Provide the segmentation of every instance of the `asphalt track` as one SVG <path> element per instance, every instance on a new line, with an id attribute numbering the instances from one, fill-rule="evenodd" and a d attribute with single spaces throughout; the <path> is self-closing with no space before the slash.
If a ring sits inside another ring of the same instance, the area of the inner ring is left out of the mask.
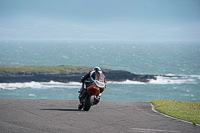
<path id="1" fill-rule="evenodd" d="M 153 111 L 150 103 L 144 102 L 135 102 L 101 101 L 99 105 L 92 107 L 89 112 L 81 111 L 77 110 L 78 100 L 63 100 L 31 99 L 0 99 L 0 132 L 3 133 L 69 133 L 142 133 L 200 133 L 200 126 L 197 126 L 174 119 L 166 117 L 160 114 Z"/>

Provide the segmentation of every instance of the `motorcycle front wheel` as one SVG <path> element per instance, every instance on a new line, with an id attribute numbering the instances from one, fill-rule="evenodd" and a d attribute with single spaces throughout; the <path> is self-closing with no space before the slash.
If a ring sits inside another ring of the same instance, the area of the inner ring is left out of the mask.
<path id="1" fill-rule="evenodd" d="M 91 98 L 93 98 L 92 94 L 89 94 L 86 100 L 85 104 L 83 108 L 84 111 L 89 111 L 90 108 L 93 104 L 94 100 Z"/>

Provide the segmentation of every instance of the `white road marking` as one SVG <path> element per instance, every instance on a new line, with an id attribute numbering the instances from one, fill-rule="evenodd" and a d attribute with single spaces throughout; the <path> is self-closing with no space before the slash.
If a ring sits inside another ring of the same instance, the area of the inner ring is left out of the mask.
<path id="1" fill-rule="evenodd" d="M 132 130 L 140 132 L 153 132 L 151 131 L 156 132 L 168 132 L 166 133 L 172 132 L 177 133 L 181 131 L 177 131 L 165 130 L 151 129 L 137 128 L 131 128 Z"/>

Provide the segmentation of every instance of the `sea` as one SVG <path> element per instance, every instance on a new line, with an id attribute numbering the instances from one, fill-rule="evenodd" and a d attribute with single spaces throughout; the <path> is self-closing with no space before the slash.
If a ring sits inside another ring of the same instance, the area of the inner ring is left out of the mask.
<path id="1" fill-rule="evenodd" d="M 102 92 L 101 100 L 106 101 L 122 101 L 147 102 L 155 99 L 178 100 L 190 102 L 200 102 L 200 42 L 196 41 L 123 41 L 101 40 L 21 40 L 8 40 L 0 41 L 0 65 L 14 65 L 37 66 L 57 66 L 62 65 L 85 66 L 93 67 L 98 66 L 104 68 L 115 70 L 125 70 L 137 74 L 169 75 L 170 77 L 157 76 L 157 80 L 151 80 L 147 83 L 127 80 L 123 82 L 115 82 L 107 81 L 107 87 L 103 93 Z M 78 92 L 82 84 L 78 82 L 62 83 L 53 81 L 47 82 L 33 82 L 19 83 L 0 83 L 0 98 L 40 99 L 55 99 L 78 100 Z M 180 77 L 173 77 L 175 75 Z"/>

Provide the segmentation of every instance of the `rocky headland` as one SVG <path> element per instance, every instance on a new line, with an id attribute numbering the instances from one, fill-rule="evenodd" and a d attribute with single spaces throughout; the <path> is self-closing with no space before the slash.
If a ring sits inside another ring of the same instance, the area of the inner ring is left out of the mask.
<path id="1" fill-rule="evenodd" d="M 10 66 L 0 65 L 0 83 L 8 83 L 25 82 L 29 82 L 33 81 L 38 82 L 51 82 L 49 81 L 61 82 L 65 83 L 72 82 L 79 82 L 81 77 L 85 75 L 88 71 L 92 70 L 92 68 L 90 67 L 82 67 L 62 65 L 63 66 Z M 179 76 L 155 75 L 135 74 L 127 71 L 121 70 L 120 70 L 103 69 L 103 73 L 105 74 L 107 82 L 108 81 L 115 81 L 120 82 L 128 80 L 135 81 L 144 82 L 148 82 L 153 79 L 154 80 L 158 79 L 155 77 L 157 76 L 170 77 L 181 77 Z"/>
<path id="2" fill-rule="evenodd" d="M 79 82 L 81 77 L 82 76 L 86 74 L 89 70 L 91 70 L 93 69 L 88 67 L 86 68 L 82 68 L 81 67 L 77 68 L 68 69 L 65 71 L 60 72 L 52 71 L 21 71 L 21 70 L 16 72 L 8 71 L 0 71 L 0 83 L 8 83 L 25 82 L 29 82 L 33 81 L 38 82 L 46 82 L 53 81 L 66 83 L 69 82 Z M 156 79 L 155 75 L 146 75 L 134 74 L 130 72 L 121 70 L 119 70 L 103 69 L 104 74 L 105 74 L 107 82 L 108 81 L 117 81 L 119 82 L 129 80 L 143 82 L 147 82 L 152 79 Z"/>

